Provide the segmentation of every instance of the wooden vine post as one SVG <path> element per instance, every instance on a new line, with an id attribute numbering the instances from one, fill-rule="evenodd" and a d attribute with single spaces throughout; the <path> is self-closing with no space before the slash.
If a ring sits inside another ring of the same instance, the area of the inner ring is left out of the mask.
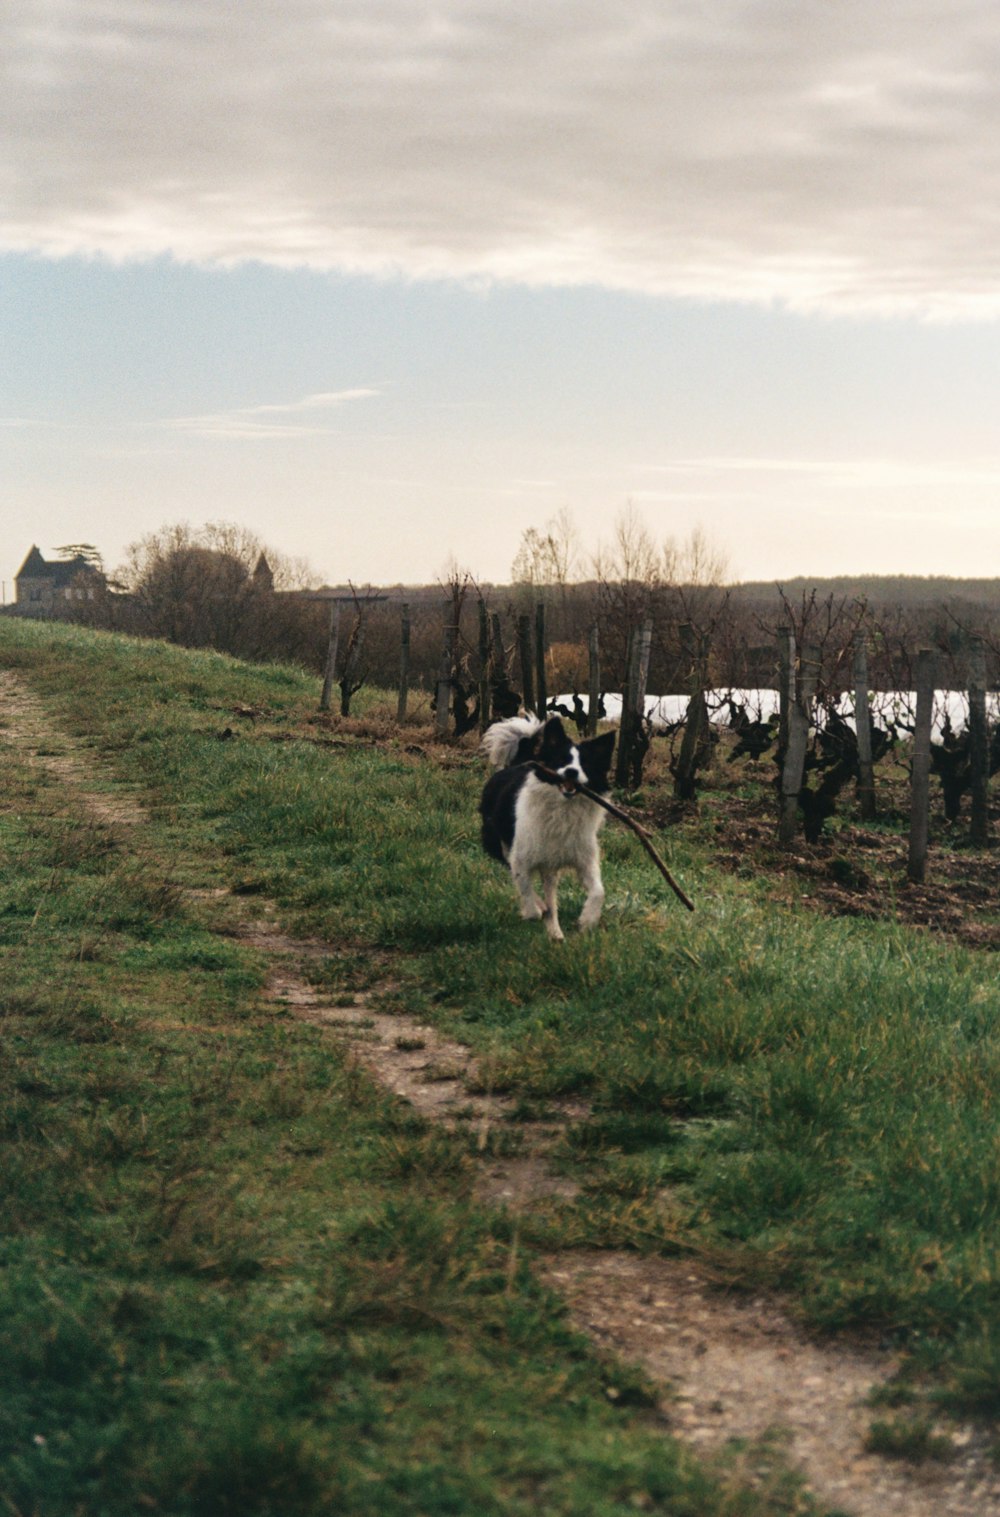
<path id="1" fill-rule="evenodd" d="M 451 600 L 444 602 L 444 632 L 443 647 L 436 688 L 435 726 L 438 736 L 443 737 L 447 734 L 451 699 L 458 631 L 455 621 L 455 609 Z"/>
<path id="2" fill-rule="evenodd" d="M 545 673 L 545 602 L 539 601 L 534 610 L 534 687 L 539 697 L 539 716 L 544 721 L 549 702 L 548 680 Z"/>
<path id="3" fill-rule="evenodd" d="M 493 663 L 494 683 L 501 677 L 506 677 L 506 658 L 503 640 L 501 618 L 499 613 L 493 612 L 490 619 L 491 631 L 491 654 Z"/>
<path id="4" fill-rule="evenodd" d="M 853 674 L 855 697 L 855 723 L 858 753 L 859 773 L 857 791 L 861 818 L 866 821 L 876 820 L 876 805 L 872 748 L 872 731 L 869 699 L 867 649 L 865 639 L 860 635 L 855 639 L 853 654 Z"/>
<path id="5" fill-rule="evenodd" d="M 620 789 L 627 787 L 631 745 L 632 711 L 631 688 L 636 675 L 635 667 L 638 654 L 636 628 L 629 629 L 626 647 L 625 670 L 625 677 L 623 685 L 617 749 L 615 764 L 615 784 Z"/>
<path id="6" fill-rule="evenodd" d="M 674 795 L 679 800 L 691 800 L 695 795 L 699 750 L 704 740 L 708 719 L 705 695 L 705 684 L 707 675 L 708 639 L 703 635 L 697 638 L 693 626 L 686 623 L 679 628 L 681 648 L 688 665 L 688 699 L 682 740 L 674 777 Z"/>
<path id="7" fill-rule="evenodd" d="M 401 609 L 401 636 L 400 675 L 397 708 L 397 721 L 400 725 L 405 722 L 407 713 L 410 659 L 410 638 L 411 628 L 409 603 L 403 603 Z"/>
<path id="8" fill-rule="evenodd" d="M 923 649 L 918 654 L 916 664 L 916 712 L 913 738 L 910 830 L 907 874 L 910 881 L 919 884 L 925 881 L 928 847 L 929 813 L 930 749 L 935 686 L 936 658 L 932 649 Z"/>
<path id="9" fill-rule="evenodd" d="M 645 698 L 651 652 L 653 625 L 651 617 L 646 617 L 641 625 L 632 629 L 629 636 L 626 662 L 627 674 L 623 693 L 615 776 L 616 785 L 620 788 L 637 788 L 641 783 L 646 741 L 644 728 Z"/>
<path id="10" fill-rule="evenodd" d="M 535 623 L 535 662 L 536 676 L 535 687 L 537 694 L 537 713 L 541 721 L 545 719 L 548 701 L 546 667 L 545 660 L 546 654 L 545 607 L 543 601 L 536 604 Z"/>
<path id="11" fill-rule="evenodd" d="M 488 610 L 484 599 L 480 596 L 478 603 L 479 683 L 479 728 L 481 733 L 485 733 L 490 721 L 491 689 L 491 634 Z"/>
<path id="12" fill-rule="evenodd" d="M 598 711 L 600 699 L 600 645 L 598 624 L 594 623 L 590 628 L 589 641 L 588 702 L 587 736 L 593 737 L 597 734 L 598 722 Z"/>
<path id="13" fill-rule="evenodd" d="M 794 632 L 790 626 L 780 626 L 777 630 L 779 661 L 779 727 L 777 748 L 780 756 L 788 750 L 790 712 L 795 700 L 795 663 L 796 649 Z"/>
<path id="14" fill-rule="evenodd" d="M 493 612 L 490 619 L 491 642 L 488 716 L 487 721 L 495 719 L 500 716 L 513 714 L 508 710 L 497 708 L 503 705 L 502 697 L 510 697 L 512 693 L 509 686 L 506 652 L 503 641 L 501 617 L 499 613 Z"/>
<path id="15" fill-rule="evenodd" d="M 970 640 L 968 685 L 969 703 L 969 728 L 971 789 L 970 842 L 977 847 L 986 847 L 989 842 L 988 800 L 990 759 L 986 704 L 986 657 L 984 639 L 980 636 L 975 636 Z"/>
<path id="16" fill-rule="evenodd" d="M 647 617 L 641 625 L 639 635 L 639 651 L 636 683 L 633 701 L 633 707 L 636 718 L 641 723 L 645 717 L 645 701 L 647 692 L 653 630 L 653 622 L 651 617 Z"/>
<path id="17" fill-rule="evenodd" d="M 797 829 L 799 796 L 802 786 L 813 700 L 820 671 L 820 649 L 814 645 L 806 645 L 802 651 L 794 696 L 788 707 L 788 739 L 783 762 L 781 784 L 781 809 L 779 823 L 779 843 L 786 848 L 793 843 Z"/>
<path id="18" fill-rule="evenodd" d="M 534 694 L 532 643 L 531 636 L 531 619 L 529 613 L 519 614 L 517 626 L 519 659 L 521 674 L 524 707 L 526 711 L 533 712 L 537 711 Z"/>
<path id="19" fill-rule="evenodd" d="M 332 691 L 335 680 L 338 651 L 340 606 L 336 600 L 331 600 L 330 604 L 328 634 L 328 643 L 323 686 L 318 710 L 325 712 L 330 709 Z"/>

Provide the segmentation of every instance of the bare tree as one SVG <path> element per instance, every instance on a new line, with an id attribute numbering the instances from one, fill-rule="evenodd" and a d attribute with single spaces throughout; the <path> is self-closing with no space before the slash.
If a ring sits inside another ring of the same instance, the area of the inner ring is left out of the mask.
<path id="1" fill-rule="evenodd" d="M 866 623 L 867 609 L 865 602 L 831 594 L 821 600 L 814 588 L 810 593 L 803 592 L 799 603 L 794 603 L 779 584 L 780 623 L 792 629 L 796 648 L 802 649 L 808 646 L 817 650 L 819 670 L 815 686 L 817 700 L 829 704 L 842 691 L 851 687 L 853 676 L 853 659 L 855 643 Z"/>
<path id="2" fill-rule="evenodd" d="M 696 526 L 680 544 L 670 537 L 663 548 L 663 577 L 669 582 L 679 586 L 695 589 L 717 588 L 723 585 L 729 574 L 728 556 L 708 535 L 701 526 Z"/>
<path id="3" fill-rule="evenodd" d="M 576 574 L 580 557 L 576 527 L 569 509 L 564 506 L 546 523 L 543 531 L 531 526 L 524 531 L 511 568 L 511 578 L 514 585 L 525 585 L 533 589 L 545 586 L 555 586 L 565 589 Z"/>
<path id="4" fill-rule="evenodd" d="M 103 558 L 101 552 L 95 545 L 88 543 L 72 543 L 58 547 L 56 551 L 66 560 L 81 559 L 90 567 L 103 574 L 104 570 Z"/>
<path id="5" fill-rule="evenodd" d="M 617 516 L 610 544 L 600 544 L 592 560 L 598 587 L 598 605 L 602 652 L 609 675 L 620 690 L 627 678 L 627 656 L 630 636 L 643 620 L 654 615 L 656 602 L 663 585 L 663 557 L 645 523 L 630 500 Z"/>
<path id="6" fill-rule="evenodd" d="M 305 566 L 268 550 L 245 528 L 218 522 L 196 531 L 184 523 L 167 526 L 131 545 L 117 579 L 127 595 L 107 607 L 115 625 L 190 646 L 209 646 L 247 658 L 315 658 L 317 611 L 306 599 L 285 593 L 303 585 Z"/>
<path id="7" fill-rule="evenodd" d="M 645 595 L 663 581 L 663 555 L 633 502 L 629 500 L 617 515 L 610 543 L 599 545 L 594 556 L 594 568 L 598 579 L 604 582 L 614 582 Z"/>

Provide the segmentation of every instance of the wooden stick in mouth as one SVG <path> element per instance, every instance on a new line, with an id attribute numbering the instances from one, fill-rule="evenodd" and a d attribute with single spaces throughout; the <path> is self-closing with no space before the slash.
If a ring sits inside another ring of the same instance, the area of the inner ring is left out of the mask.
<path id="1" fill-rule="evenodd" d="M 689 911 L 695 911 L 695 905 L 674 879 L 665 863 L 653 845 L 649 832 L 624 810 L 580 781 L 569 779 L 537 761 L 532 761 L 533 769 L 547 780 L 557 784 L 565 791 L 575 791 L 582 794 L 626 825 L 637 837 L 674 893 Z"/>

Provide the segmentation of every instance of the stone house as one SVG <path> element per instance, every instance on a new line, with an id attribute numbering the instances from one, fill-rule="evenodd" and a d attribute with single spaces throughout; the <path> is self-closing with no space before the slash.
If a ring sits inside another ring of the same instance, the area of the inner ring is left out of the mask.
<path id="1" fill-rule="evenodd" d="M 26 559 L 15 577 L 15 610 L 18 615 L 44 617 L 64 615 L 71 611 L 74 602 L 92 600 L 106 584 L 105 576 L 80 553 L 63 560 L 45 561 L 36 545 L 32 547 Z"/>

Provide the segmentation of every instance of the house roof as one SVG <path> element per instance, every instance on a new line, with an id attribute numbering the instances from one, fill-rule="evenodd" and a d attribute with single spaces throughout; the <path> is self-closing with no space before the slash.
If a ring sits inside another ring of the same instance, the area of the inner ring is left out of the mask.
<path id="1" fill-rule="evenodd" d="M 68 586 L 81 573 L 94 574 L 98 572 L 82 555 L 78 554 L 67 560 L 45 561 L 37 547 L 33 545 L 23 565 L 15 576 L 15 580 L 23 578 L 45 578 L 51 580 L 56 587 Z"/>
<path id="2" fill-rule="evenodd" d="M 47 573 L 48 567 L 42 557 L 37 546 L 33 545 L 23 564 L 15 577 L 17 579 L 24 577 L 36 577 Z"/>

